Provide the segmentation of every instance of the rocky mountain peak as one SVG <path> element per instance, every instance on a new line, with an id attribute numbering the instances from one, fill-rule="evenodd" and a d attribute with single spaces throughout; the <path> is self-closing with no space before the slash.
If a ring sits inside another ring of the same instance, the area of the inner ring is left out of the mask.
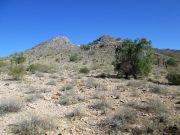
<path id="1" fill-rule="evenodd" d="M 70 44 L 70 41 L 67 37 L 63 36 L 58 36 L 50 40 L 50 42 L 55 42 L 57 44 L 61 44 L 62 45 L 66 44 Z"/>
<path id="2" fill-rule="evenodd" d="M 95 48 L 100 48 L 108 46 L 113 47 L 116 45 L 117 45 L 122 41 L 118 38 L 114 38 L 108 35 L 104 35 L 100 37 L 96 40 L 90 43 L 90 45 L 94 47 Z"/>

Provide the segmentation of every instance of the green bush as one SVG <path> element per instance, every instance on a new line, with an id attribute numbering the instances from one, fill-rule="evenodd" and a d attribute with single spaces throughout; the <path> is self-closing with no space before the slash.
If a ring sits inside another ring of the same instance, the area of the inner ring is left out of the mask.
<path id="1" fill-rule="evenodd" d="M 152 64 L 152 53 L 151 42 L 144 38 L 141 39 L 134 40 L 125 39 L 122 44 L 116 47 L 115 52 L 115 62 L 113 62 L 115 69 L 118 73 L 118 76 L 125 76 L 126 79 L 128 79 L 131 74 L 134 78 L 137 78 L 137 76 L 146 76 L 151 72 Z"/>
<path id="2" fill-rule="evenodd" d="M 82 68 L 78 71 L 81 73 L 82 73 L 86 74 L 90 72 L 88 68 L 86 67 Z"/>
<path id="3" fill-rule="evenodd" d="M 88 45 L 82 45 L 79 47 L 83 50 L 89 50 L 90 48 L 90 46 Z"/>
<path id="4" fill-rule="evenodd" d="M 49 66 L 37 63 L 35 64 L 31 64 L 27 69 L 27 71 L 29 71 L 33 73 L 38 72 L 48 73 L 51 72 L 51 68 Z"/>
<path id="5" fill-rule="evenodd" d="M 23 56 L 23 54 L 18 54 L 20 55 L 14 55 L 11 59 L 12 64 L 14 62 L 16 64 L 21 64 L 25 62 L 26 61 L 26 57 Z"/>
<path id="6" fill-rule="evenodd" d="M 0 60 L 0 72 L 6 72 L 8 69 L 8 64 L 5 60 L 1 59 Z"/>
<path id="7" fill-rule="evenodd" d="M 166 63 L 167 65 L 172 66 L 177 66 L 177 62 L 173 59 L 171 58 L 167 60 Z"/>
<path id="8" fill-rule="evenodd" d="M 71 62 L 77 62 L 78 60 L 78 55 L 76 54 L 72 54 L 69 59 Z"/>
<path id="9" fill-rule="evenodd" d="M 22 79 L 25 74 L 25 70 L 24 66 L 20 65 L 16 65 L 16 66 L 11 67 L 9 72 L 11 73 L 9 74 L 13 76 L 15 80 L 19 80 Z"/>
<path id="10" fill-rule="evenodd" d="M 180 73 L 172 72 L 170 73 L 168 73 L 167 78 L 170 83 L 174 85 L 180 85 Z"/>

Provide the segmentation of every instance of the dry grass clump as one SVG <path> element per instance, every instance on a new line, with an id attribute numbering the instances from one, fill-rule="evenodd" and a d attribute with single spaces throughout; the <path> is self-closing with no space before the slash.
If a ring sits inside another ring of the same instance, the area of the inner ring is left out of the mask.
<path id="1" fill-rule="evenodd" d="M 26 96 L 25 98 L 25 102 L 32 102 L 37 101 L 37 100 L 42 98 L 43 96 L 39 93 L 34 93 L 36 94 L 31 94 Z"/>
<path id="2" fill-rule="evenodd" d="M 4 114 L 17 112 L 21 110 L 22 106 L 22 102 L 18 101 L 20 100 L 9 98 L 11 99 L 4 99 L 6 100 L 1 99 L 0 104 L 0 116 L 4 115 Z"/>
<path id="3" fill-rule="evenodd" d="M 48 82 L 47 81 L 46 85 L 56 86 L 56 82 L 53 80 L 52 80 Z"/>
<path id="4" fill-rule="evenodd" d="M 73 85 L 71 84 L 66 84 L 59 90 L 64 91 L 72 90 L 73 89 Z"/>
<path id="5" fill-rule="evenodd" d="M 93 109 L 103 111 L 104 114 L 106 110 L 109 106 L 109 104 L 104 100 L 96 100 L 96 102 L 88 107 L 91 109 Z"/>
<path id="6" fill-rule="evenodd" d="M 44 77 L 44 74 L 40 72 L 37 72 L 35 73 L 36 77 L 40 77 L 38 78 Z"/>
<path id="7" fill-rule="evenodd" d="M 64 93 L 65 94 L 61 96 L 58 103 L 62 105 L 66 106 L 74 104 L 77 104 L 79 102 L 83 102 L 84 100 L 84 98 L 79 96 L 73 91 L 67 91 Z"/>
<path id="8" fill-rule="evenodd" d="M 21 135 L 39 135 L 44 134 L 48 131 L 53 130 L 55 127 L 54 123 L 50 119 L 37 116 L 32 116 L 19 122 L 15 124 L 15 126 L 10 127 L 10 131 L 14 134 Z"/>
<path id="9" fill-rule="evenodd" d="M 75 120 L 77 118 L 81 118 L 83 114 L 81 113 L 80 109 L 77 108 L 75 109 L 74 110 L 70 112 L 65 114 L 65 118 L 72 120 Z"/>
<path id="10" fill-rule="evenodd" d="M 124 110 L 119 110 L 121 111 L 114 113 L 116 114 L 111 114 L 110 116 L 106 116 L 106 118 L 104 120 L 103 119 L 99 125 L 101 130 L 105 131 L 107 133 L 111 134 L 115 133 L 113 134 L 118 134 L 119 132 L 120 131 L 124 129 L 127 125 L 127 124 L 131 124 L 135 123 L 137 114 L 136 113 L 134 110 L 130 109 L 122 109 Z"/>
<path id="11" fill-rule="evenodd" d="M 146 85 L 145 81 L 140 81 L 134 80 L 130 80 L 127 85 L 127 86 L 136 87 L 145 87 L 145 83 Z"/>
<path id="12" fill-rule="evenodd" d="M 140 111 L 142 111 L 148 113 L 153 113 L 157 114 L 166 113 L 167 111 L 167 110 L 166 106 L 162 103 L 160 102 L 162 101 L 156 100 L 150 100 L 149 102 L 145 103 L 140 103 L 140 104 L 133 102 L 129 103 L 128 106 L 129 106 Z"/>
<path id="13" fill-rule="evenodd" d="M 18 65 L 11 67 L 9 71 L 9 73 L 14 79 L 15 80 L 19 80 L 23 79 L 24 76 L 26 72 L 25 69 L 23 65 Z"/>
<path id="14" fill-rule="evenodd" d="M 89 88 L 96 88 L 98 85 L 94 79 L 92 78 L 88 78 L 85 82 L 85 86 Z"/>
<path id="15" fill-rule="evenodd" d="M 164 86 L 159 85 L 155 84 L 149 84 L 149 87 L 148 85 L 150 92 L 158 94 L 166 94 L 168 91 L 168 89 Z"/>

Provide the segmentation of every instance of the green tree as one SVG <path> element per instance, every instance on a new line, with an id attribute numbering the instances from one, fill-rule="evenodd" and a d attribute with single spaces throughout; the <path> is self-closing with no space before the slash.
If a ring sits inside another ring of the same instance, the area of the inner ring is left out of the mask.
<path id="1" fill-rule="evenodd" d="M 115 61 L 113 64 L 115 68 L 115 72 L 116 70 L 118 72 L 118 76 L 124 76 L 128 79 L 130 75 L 134 75 L 132 76 L 136 79 L 138 75 L 142 76 L 146 76 L 151 72 L 152 58 L 152 53 L 151 42 L 144 38 L 140 39 L 137 39 L 133 41 L 134 40 L 127 39 L 123 40 L 122 44 L 117 46 L 115 50 Z"/>

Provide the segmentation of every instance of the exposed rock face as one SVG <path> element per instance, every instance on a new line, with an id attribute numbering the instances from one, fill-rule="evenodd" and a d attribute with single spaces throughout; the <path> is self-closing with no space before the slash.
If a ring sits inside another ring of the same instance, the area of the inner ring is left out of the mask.
<path id="1" fill-rule="evenodd" d="M 101 48 L 109 46 L 109 47 L 113 47 L 120 44 L 121 42 L 121 40 L 116 38 L 114 38 L 108 35 L 103 35 L 105 36 L 102 36 L 96 40 L 89 44 L 94 48 Z"/>

